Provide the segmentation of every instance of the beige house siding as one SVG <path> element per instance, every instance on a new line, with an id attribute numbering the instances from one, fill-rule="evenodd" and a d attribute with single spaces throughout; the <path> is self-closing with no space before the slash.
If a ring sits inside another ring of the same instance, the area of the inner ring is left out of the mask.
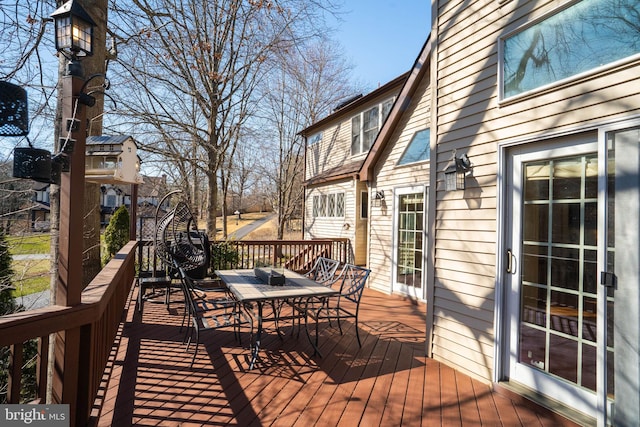
<path id="1" fill-rule="evenodd" d="M 432 170 L 434 208 L 433 231 L 434 280 L 431 349 L 433 356 L 475 377 L 489 381 L 493 378 L 494 360 L 494 313 L 495 307 L 497 220 L 498 142 L 507 140 L 544 138 L 548 135 L 573 132 L 580 128 L 640 113 L 640 85 L 636 82 L 640 71 L 638 61 L 562 84 L 515 99 L 499 102 L 498 49 L 499 37 L 560 6 L 560 2 L 543 2 L 475 0 L 470 3 L 438 1 L 434 3 L 434 31 L 436 43 L 432 58 L 437 97 L 434 101 L 436 121 L 437 149 Z M 460 155 L 466 152 L 473 165 L 473 176 L 466 179 L 467 190 L 444 192 L 443 172 L 453 155 L 453 149 Z"/>
<path id="2" fill-rule="evenodd" d="M 352 157 L 350 149 L 351 127 L 351 120 L 333 126 L 322 131 L 322 140 L 318 143 L 312 145 L 307 148 L 307 156 L 306 179 L 309 179 L 326 171 L 358 159 L 358 157 Z"/>
<path id="3" fill-rule="evenodd" d="M 385 195 L 385 201 L 378 207 L 371 206 L 370 219 L 369 265 L 372 271 L 369 280 L 369 286 L 384 292 L 392 292 L 393 257 L 395 249 L 394 242 L 394 189 L 401 187 L 408 187 L 420 185 L 428 186 L 429 178 L 429 162 L 422 162 L 414 165 L 396 166 L 399 160 L 416 132 L 428 128 L 430 124 L 430 107 L 431 101 L 429 89 L 429 81 L 426 77 L 420 83 L 408 107 L 398 125 L 394 131 L 374 170 L 375 180 L 370 186 L 376 190 L 383 190 Z M 374 197 L 373 190 L 369 197 L 371 202 Z"/>
<path id="4" fill-rule="evenodd" d="M 322 131 L 322 138 L 320 142 L 307 147 L 305 179 L 308 180 L 331 169 L 356 161 L 363 160 L 367 153 L 366 152 L 355 155 L 351 155 L 351 142 L 352 120 L 353 117 L 383 102 L 396 96 L 400 88 L 396 87 L 391 91 L 386 91 L 373 98 L 360 106 L 356 109 L 339 116 L 332 122 L 323 127 L 310 131 L 308 138 Z"/>

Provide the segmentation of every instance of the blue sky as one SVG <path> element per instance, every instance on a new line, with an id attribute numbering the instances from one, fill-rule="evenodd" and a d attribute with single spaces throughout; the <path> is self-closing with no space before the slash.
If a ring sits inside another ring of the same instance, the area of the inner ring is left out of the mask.
<path id="1" fill-rule="evenodd" d="M 343 48 L 346 59 L 354 65 L 353 79 L 364 84 L 368 89 L 373 89 L 392 80 L 405 72 L 410 70 L 421 49 L 425 42 L 430 30 L 430 0 L 345 0 L 341 21 L 334 24 L 337 30 L 334 36 Z"/>

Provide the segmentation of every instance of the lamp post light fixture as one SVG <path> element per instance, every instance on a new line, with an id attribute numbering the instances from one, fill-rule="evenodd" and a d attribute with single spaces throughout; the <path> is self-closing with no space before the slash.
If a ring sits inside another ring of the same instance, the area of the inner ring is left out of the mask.
<path id="1" fill-rule="evenodd" d="M 80 4 L 74 0 L 69 0 L 56 10 L 51 16 L 53 18 L 55 26 L 55 42 L 56 50 L 65 56 L 69 61 L 67 68 L 67 75 L 82 75 L 82 70 L 77 60 L 79 56 L 93 56 L 93 31 L 96 24 Z"/>
<path id="2" fill-rule="evenodd" d="M 82 302 L 83 280 L 84 236 L 82 225 L 84 221 L 85 175 L 85 150 L 87 131 L 86 108 L 89 104 L 82 95 L 87 82 L 92 78 L 85 80 L 80 59 L 93 54 L 93 34 L 96 23 L 77 2 L 70 0 L 57 9 L 51 16 L 55 23 L 55 43 L 57 51 L 68 60 L 66 72 L 60 79 L 59 101 L 61 108 L 59 135 L 60 151 L 52 159 L 51 176 L 60 181 L 57 277 L 55 288 L 52 296 L 56 305 L 68 307 L 79 306 Z M 88 408 L 84 404 L 81 390 L 85 389 L 86 379 L 77 375 L 77 362 L 82 359 L 82 331 L 79 326 L 55 335 L 53 343 L 53 364 L 51 384 L 51 401 L 55 404 L 62 403 L 70 405 L 70 425 L 84 424 L 88 418 Z"/>
<path id="3" fill-rule="evenodd" d="M 80 56 L 93 56 L 93 30 L 96 24 L 80 4 L 73 0 L 69 0 L 51 14 L 55 24 L 55 32 L 56 36 L 55 40 L 56 50 L 60 52 L 67 50 L 71 52 L 71 55 Z"/>
<path id="4" fill-rule="evenodd" d="M 472 165 L 466 153 L 458 158 L 454 153 L 454 157 L 444 172 L 445 176 L 445 191 L 464 190 L 465 188 L 466 174 L 472 169 Z"/>

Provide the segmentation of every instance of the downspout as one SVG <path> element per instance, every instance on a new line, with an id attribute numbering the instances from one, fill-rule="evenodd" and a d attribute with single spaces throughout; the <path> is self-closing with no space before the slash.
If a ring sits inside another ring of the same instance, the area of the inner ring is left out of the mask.
<path id="1" fill-rule="evenodd" d="M 437 61 L 438 43 L 438 0 L 431 1 L 432 24 L 431 30 L 432 44 L 429 61 L 430 97 L 431 110 L 430 139 L 430 175 L 428 196 L 427 231 L 427 243 L 425 264 L 427 273 L 426 278 L 426 322 L 425 353 L 427 357 L 433 357 L 434 302 L 435 290 L 435 225 L 437 193 L 437 180 L 438 174 L 437 165 L 438 105 L 437 101 L 438 85 L 437 75 L 438 71 Z"/>

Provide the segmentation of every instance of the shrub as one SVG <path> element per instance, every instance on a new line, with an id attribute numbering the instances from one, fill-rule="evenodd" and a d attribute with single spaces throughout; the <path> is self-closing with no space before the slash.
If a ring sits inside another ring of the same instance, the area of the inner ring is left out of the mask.
<path id="1" fill-rule="evenodd" d="M 213 268 L 222 270 L 225 269 L 236 268 L 239 260 L 239 255 L 235 245 L 228 241 L 216 241 L 211 244 L 211 264 Z"/>
<path id="2" fill-rule="evenodd" d="M 104 237 L 106 248 L 104 259 L 105 265 L 129 240 L 129 213 L 124 205 L 118 208 L 113 215 L 105 231 Z"/>

